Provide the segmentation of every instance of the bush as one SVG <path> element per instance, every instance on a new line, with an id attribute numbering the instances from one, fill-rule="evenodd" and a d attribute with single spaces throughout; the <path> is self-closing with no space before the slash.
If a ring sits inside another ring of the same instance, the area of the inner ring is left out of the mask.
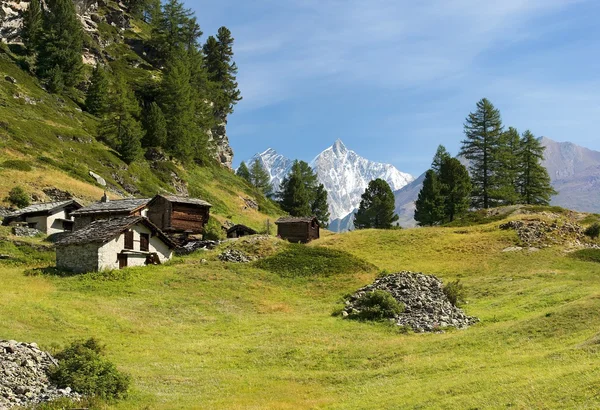
<path id="1" fill-rule="evenodd" d="M 593 262 L 600 263 L 600 249 L 581 249 L 570 254 L 571 257 L 580 260 L 588 262 Z"/>
<path id="2" fill-rule="evenodd" d="M 226 232 L 221 225 L 215 218 L 209 219 L 209 220 L 204 229 L 203 239 L 206 240 L 216 240 L 214 241 L 222 240 L 226 238 Z"/>
<path id="3" fill-rule="evenodd" d="M 8 169 L 12 169 L 20 171 L 24 171 L 27 172 L 32 171 L 32 167 L 31 166 L 27 161 L 17 160 L 7 160 L 2 163 L 2 167 Z"/>
<path id="4" fill-rule="evenodd" d="M 453 281 L 455 282 L 450 282 L 443 287 L 443 291 L 446 296 L 451 303 L 455 306 L 459 306 L 461 304 L 465 302 L 465 291 L 463 286 L 460 282 L 460 280 Z"/>
<path id="5" fill-rule="evenodd" d="M 11 204 L 19 208 L 24 208 L 30 205 L 30 197 L 21 186 L 16 186 L 10 190 L 8 196 L 4 199 Z"/>
<path id="6" fill-rule="evenodd" d="M 404 305 L 398 302 L 389 292 L 381 290 L 376 290 L 371 292 L 367 292 L 358 299 L 355 306 L 359 313 L 349 316 L 352 318 L 362 320 L 381 320 L 393 318 L 404 311 Z"/>
<path id="7" fill-rule="evenodd" d="M 597 239 L 600 235 L 600 223 L 596 222 L 589 226 L 584 232 L 585 235 L 593 239 Z"/>
<path id="8" fill-rule="evenodd" d="M 96 340 L 91 338 L 86 341 L 76 341 L 66 348 L 55 355 L 60 364 L 50 369 L 49 378 L 52 382 L 61 388 L 69 387 L 79 393 L 90 396 L 94 396 L 109 400 L 122 398 L 126 396 L 130 381 L 129 376 L 117 370 L 114 364 L 103 357 L 104 347 Z"/>

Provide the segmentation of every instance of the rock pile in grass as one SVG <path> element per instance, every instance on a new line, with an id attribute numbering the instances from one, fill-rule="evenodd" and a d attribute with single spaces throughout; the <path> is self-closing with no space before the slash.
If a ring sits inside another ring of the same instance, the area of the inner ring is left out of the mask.
<path id="1" fill-rule="evenodd" d="M 228 249 L 218 255 L 219 260 L 224 262 L 245 263 L 250 262 L 252 259 L 244 253 L 238 250 L 232 249 Z"/>
<path id="2" fill-rule="evenodd" d="M 384 276 L 377 279 L 371 284 L 360 289 L 348 298 L 343 312 L 343 316 L 355 315 L 359 313 L 359 305 L 358 301 L 364 294 L 377 290 L 383 290 L 388 292 L 399 302 L 405 306 L 404 311 L 392 319 L 400 326 L 408 326 L 417 332 L 429 332 L 438 330 L 445 327 L 465 328 L 479 321 L 476 317 L 467 316 L 462 310 L 451 303 L 443 290 L 443 282 L 435 276 L 403 271 L 399 273 Z"/>
<path id="3" fill-rule="evenodd" d="M 569 222 L 558 223 L 554 222 L 550 223 L 542 220 L 514 220 L 500 225 L 500 229 L 505 230 L 515 230 L 522 244 L 531 247 L 542 247 L 557 244 L 564 244 L 570 242 L 585 242 L 584 228 L 577 224 Z"/>
<path id="4" fill-rule="evenodd" d="M 175 251 L 177 255 L 188 255 L 195 252 L 199 250 L 211 250 L 215 248 L 215 247 L 219 245 L 219 241 L 207 240 L 202 240 L 200 241 L 188 241 L 185 245 L 178 247 Z"/>
<path id="5" fill-rule="evenodd" d="M 79 399 L 80 395 L 71 391 L 70 388 L 60 389 L 50 383 L 47 376 L 47 372 L 50 367 L 57 364 L 56 360 L 48 353 L 40 350 L 35 343 L 21 343 L 14 341 L 0 340 L 0 410 L 4 410 L 17 406 L 27 406 L 64 397 Z"/>

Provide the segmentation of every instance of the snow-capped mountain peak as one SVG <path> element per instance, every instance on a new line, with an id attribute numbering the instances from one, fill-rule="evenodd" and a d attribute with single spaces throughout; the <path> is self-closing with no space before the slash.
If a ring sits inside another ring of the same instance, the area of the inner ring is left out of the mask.
<path id="1" fill-rule="evenodd" d="M 338 138 L 333 145 L 329 148 L 327 149 L 331 149 L 335 155 L 339 157 L 344 156 L 346 155 L 348 151 L 342 140 Z"/>

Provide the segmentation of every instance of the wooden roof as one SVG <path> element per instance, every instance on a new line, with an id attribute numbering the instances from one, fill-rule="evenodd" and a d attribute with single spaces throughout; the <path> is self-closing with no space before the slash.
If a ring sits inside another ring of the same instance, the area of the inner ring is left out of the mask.
<path id="1" fill-rule="evenodd" d="M 284 224 L 303 223 L 312 223 L 314 220 L 320 227 L 320 225 L 316 216 L 312 216 L 310 217 L 282 217 L 275 221 L 275 224 Z"/>
<path id="2" fill-rule="evenodd" d="M 58 246 L 95 243 L 104 244 L 115 238 L 128 229 L 136 224 L 140 223 L 146 226 L 166 244 L 173 249 L 178 246 L 155 225 L 146 218 L 141 216 L 128 216 L 126 217 L 94 221 L 85 227 L 70 234 L 60 239 L 56 244 Z"/>
<path id="3" fill-rule="evenodd" d="M 241 229 L 251 233 L 252 235 L 257 234 L 257 231 L 249 227 L 242 224 L 237 224 L 227 229 L 227 232 L 228 234 L 234 231 Z"/>
<path id="4" fill-rule="evenodd" d="M 185 197 L 179 196 L 158 194 L 155 198 L 158 197 L 162 197 L 173 203 L 177 203 L 195 205 L 203 206 L 208 207 L 212 207 L 212 205 L 206 201 L 198 198 Z"/>
<path id="5" fill-rule="evenodd" d="M 72 213 L 72 215 L 80 215 L 93 214 L 110 213 L 129 212 L 133 212 L 145 207 L 150 202 L 150 198 L 143 198 L 141 199 L 133 199 L 111 200 L 107 202 L 96 202 L 88 206 L 82 208 Z"/>

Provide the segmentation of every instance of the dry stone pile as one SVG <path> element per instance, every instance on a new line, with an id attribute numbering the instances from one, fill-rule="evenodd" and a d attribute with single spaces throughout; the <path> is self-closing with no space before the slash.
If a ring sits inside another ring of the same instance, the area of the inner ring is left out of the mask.
<path id="1" fill-rule="evenodd" d="M 60 389 L 50 384 L 46 373 L 50 367 L 57 364 L 56 360 L 48 353 L 40 350 L 35 343 L 21 343 L 14 341 L 0 340 L 0 410 L 9 409 L 16 406 L 25 406 L 65 397 L 76 399 L 80 398 L 79 394 L 72 392 L 70 388 Z"/>
<path id="2" fill-rule="evenodd" d="M 225 262 L 244 263 L 250 262 L 252 259 L 244 253 L 240 251 L 233 249 L 228 249 L 217 256 L 220 260 Z"/>
<path id="3" fill-rule="evenodd" d="M 562 244 L 575 241 L 580 242 L 586 241 L 583 228 L 577 224 L 568 222 L 560 223 L 554 222 L 550 223 L 542 220 L 514 220 L 500 225 L 500 229 L 507 230 L 515 230 L 521 242 L 528 247 L 534 246 L 541 247 L 556 244 Z"/>
<path id="4" fill-rule="evenodd" d="M 404 271 L 399 273 L 384 276 L 377 279 L 371 284 L 360 289 L 347 300 L 342 316 L 346 316 L 358 313 L 358 307 L 357 300 L 366 293 L 377 290 L 383 290 L 388 292 L 399 302 L 405 305 L 405 311 L 393 319 L 399 326 L 408 326 L 417 332 L 427 332 L 434 331 L 444 327 L 465 328 L 479 321 L 476 317 L 467 316 L 461 309 L 452 305 L 443 291 L 443 282 L 435 276 Z"/>

